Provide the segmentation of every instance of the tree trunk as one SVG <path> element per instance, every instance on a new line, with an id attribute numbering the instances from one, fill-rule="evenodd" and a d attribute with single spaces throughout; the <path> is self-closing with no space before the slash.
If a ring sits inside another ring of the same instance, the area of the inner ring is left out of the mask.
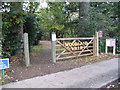
<path id="1" fill-rule="evenodd" d="M 78 4 L 79 8 L 79 19 L 85 19 L 89 17 L 88 10 L 89 12 L 89 2 L 79 2 L 79 6 Z"/>
<path id="2" fill-rule="evenodd" d="M 78 3 L 79 13 L 79 19 L 78 32 L 78 36 L 82 36 L 80 35 L 85 36 L 84 33 L 85 35 L 85 31 L 86 27 L 85 24 L 86 24 L 89 17 L 89 2 L 80 2 Z"/>

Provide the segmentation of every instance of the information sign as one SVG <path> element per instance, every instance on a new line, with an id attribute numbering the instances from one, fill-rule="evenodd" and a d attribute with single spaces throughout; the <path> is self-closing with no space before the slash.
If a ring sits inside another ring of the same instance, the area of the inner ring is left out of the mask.
<path id="1" fill-rule="evenodd" d="M 108 51 L 108 47 L 113 47 L 113 54 L 115 55 L 116 43 L 116 39 L 113 39 L 109 38 L 111 39 L 106 39 L 106 54 Z"/>
<path id="2" fill-rule="evenodd" d="M 9 59 L 0 59 L 0 69 L 4 69 L 9 68 Z"/>
<path id="3" fill-rule="evenodd" d="M 115 46 L 116 42 L 116 39 L 106 39 L 106 46 Z"/>

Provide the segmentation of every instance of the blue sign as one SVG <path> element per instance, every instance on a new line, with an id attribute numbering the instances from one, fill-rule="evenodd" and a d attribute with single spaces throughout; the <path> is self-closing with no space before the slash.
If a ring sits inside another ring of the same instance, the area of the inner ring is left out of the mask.
<path id="1" fill-rule="evenodd" d="M 0 69 L 4 69 L 9 68 L 9 59 L 0 59 Z"/>

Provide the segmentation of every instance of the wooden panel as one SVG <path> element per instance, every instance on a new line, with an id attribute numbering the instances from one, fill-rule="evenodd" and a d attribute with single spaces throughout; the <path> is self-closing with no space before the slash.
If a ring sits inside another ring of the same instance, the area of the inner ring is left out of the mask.
<path id="1" fill-rule="evenodd" d="M 75 58 L 77 56 L 68 56 L 70 57 L 65 57 L 57 58 L 57 60 L 61 60 L 66 59 Z"/>
<path id="2" fill-rule="evenodd" d="M 68 51 L 72 53 L 76 56 L 76 55 L 72 50 L 71 52 L 70 48 L 68 48 L 65 46 L 59 41 L 57 41 L 60 45 Z"/>
<path id="3" fill-rule="evenodd" d="M 72 54 L 69 52 L 65 52 L 67 53 L 62 53 L 61 55 L 67 55 Z M 89 50 L 94 51 L 92 50 L 94 49 L 90 49 L 88 50 L 84 50 L 83 52 L 89 52 L 91 51 Z M 76 51 L 73 53 L 80 53 L 80 51 Z M 59 55 L 61 54 L 59 53 L 55 54 L 57 55 Z"/>
<path id="4" fill-rule="evenodd" d="M 84 56 L 94 55 L 92 54 L 94 53 L 87 53 L 89 54 L 85 54 L 79 55 L 79 57 Z"/>
<path id="5" fill-rule="evenodd" d="M 57 44 L 56 47 L 56 51 L 60 51 L 62 52 L 57 52 L 56 55 L 57 60 L 68 59 L 73 58 L 77 58 L 83 56 L 93 55 L 94 49 L 95 47 L 94 46 L 95 42 L 93 41 L 97 38 L 95 37 L 90 37 L 84 38 L 85 37 L 81 38 L 57 38 L 57 42 L 56 40 Z"/>

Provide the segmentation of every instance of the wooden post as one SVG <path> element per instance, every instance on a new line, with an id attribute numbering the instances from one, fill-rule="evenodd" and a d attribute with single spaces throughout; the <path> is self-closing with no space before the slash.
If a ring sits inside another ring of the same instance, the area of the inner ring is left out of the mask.
<path id="1" fill-rule="evenodd" d="M 116 53 L 116 46 L 113 46 L 113 55 L 117 54 Z"/>
<path id="2" fill-rule="evenodd" d="M 107 55 L 108 49 L 107 44 L 105 50 L 105 51 Z"/>
<path id="3" fill-rule="evenodd" d="M 96 55 L 99 56 L 99 41 L 98 32 L 96 32 Z"/>
<path id="4" fill-rule="evenodd" d="M 96 55 L 96 39 L 94 39 L 93 42 L 93 54 Z M 95 38 L 95 35 L 92 36 Z"/>
<path id="5" fill-rule="evenodd" d="M 56 36 L 55 32 L 52 32 L 52 62 L 54 62 L 55 64 L 56 60 Z"/>
<path id="6" fill-rule="evenodd" d="M 24 52 L 25 60 L 25 64 L 27 67 L 30 66 L 30 62 L 29 53 L 29 48 L 28 37 L 28 33 L 24 33 Z"/>

